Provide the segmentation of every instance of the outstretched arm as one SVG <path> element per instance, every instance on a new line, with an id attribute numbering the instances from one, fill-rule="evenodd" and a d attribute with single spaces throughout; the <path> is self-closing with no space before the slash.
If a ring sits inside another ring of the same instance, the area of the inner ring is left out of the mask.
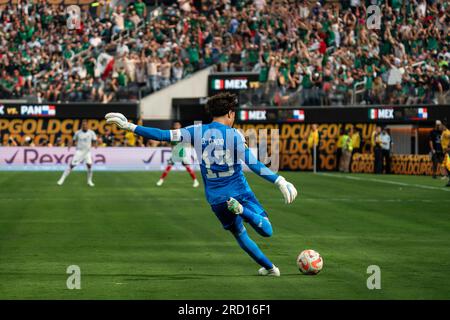
<path id="1" fill-rule="evenodd" d="M 298 193 L 294 185 L 286 180 L 285 178 L 272 171 L 272 170 L 259 161 L 251 151 L 245 144 L 244 138 L 240 135 L 236 138 L 238 139 L 237 144 L 238 153 L 247 166 L 255 173 L 264 179 L 268 181 L 277 185 L 282 193 L 286 203 L 288 204 L 294 201 Z"/>
<path id="2" fill-rule="evenodd" d="M 245 148 L 244 153 L 245 161 L 244 161 L 247 166 L 255 173 L 264 179 L 272 183 L 276 183 L 275 182 L 280 176 L 272 171 L 271 169 L 267 167 L 256 158 L 253 154 L 249 148 Z"/>
<path id="3" fill-rule="evenodd" d="M 119 113 L 109 113 L 105 115 L 106 123 L 111 124 L 116 124 L 119 128 L 130 131 L 134 132 L 136 134 L 152 140 L 163 141 L 179 141 L 181 137 L 179 135 L 180 131 L 172 130 L 162 130 L 157 128 L 140 126 L 134 124 L 129 122 L 128 121 L 125 116 Z"/>
<path id="4" fill-rule="evenodd" d="M 148 139 L 160 141 L 171 141 L 171 130 L 162 130 L 157 128 L 140 126 L 136 126 L 133 132 L 138 135 L 142 136 Z"/>

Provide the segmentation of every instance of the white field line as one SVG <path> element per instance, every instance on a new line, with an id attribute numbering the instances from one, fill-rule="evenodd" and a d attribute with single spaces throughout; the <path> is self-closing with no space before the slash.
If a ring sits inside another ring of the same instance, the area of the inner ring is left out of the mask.
<path id="1" fill-rule="evenodd" d="M 360 177 L 343 175 L 327 173 L 318 173 L 318 175 L 344 179 L 356 180 L 361 181 L 369 181 L 388 184 L 395 185 L 397 185 L 407 187 L 411 187 L 424 189 L 435 190 L 450 192 L 450 188 L 446 187 L 437 187 L 418 184 L 413 184 L 395 181 L 373 178 L 364 178 Z"/>
<path id="2" fill-rule="evenodd" d="M 433 200 L 425 199 L 416 199 L 418 198 L 409 199 L 393 198 L 387 199 L 365 198 L 302 198 L 300 194 L 297 201 L 302 202 L 304 201 L 313 202 L 376 202 L 374 203 L 383 202 L 399 203 L 404 202 L 422 202 L 433 203 Z M 101 199 L 97 198 L 85 198 L 81 199 L 77 198 L 49 198 L 45 197 L 33 198 L 16 198 L 6 197 L 4 198 L 0 197 L 0 201 L 75 201 L 82 201 L 117 200 L 117 197 L 101 197 Z M 206 203 L 206 199 L 202 198 L 188 198 L 166 197 L 154 197 L 150 196 L 145 198 L 131 198 L 121 199 L 121 201 L 152 201 L 159 200 L 180 201 L 190 201 L 194 202 L 201 201 Z M 282 202 L 282 198 L 278 199 L 265 199 L 264 202 Z M 438 202 L 450 202 L 450 199 L 442 199 Z"/>
<path id="3" fill-rule="evenodd" d="M 28 198 L 24 198 L 0 197 L 0 201 L 47 201 L 94 201 L 105 200 L 109 201 L 114 200 L 118 200 L 118 197 L 107 197 L 103 196 L 100 198 L 79 198 L 75 197 L 71 198 L 67 197 L 63 198 L 52 198 L 44 197 Z M 164 200 L 168 200 L 172 201 L 176 200 L 183 201 L 207 201 L 203 198 L 187 198 L 167 197 L 153 197 L 150 195 L 145 198 L 132 198 L 128 197 L 124 199 L 120 199 L 120 201 L 145 201 Z"/>

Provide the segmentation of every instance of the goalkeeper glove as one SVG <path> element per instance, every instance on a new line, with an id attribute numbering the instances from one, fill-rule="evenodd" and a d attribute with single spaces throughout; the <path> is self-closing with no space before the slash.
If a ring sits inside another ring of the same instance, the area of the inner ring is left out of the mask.
<path id="1" fill-rule="evenodd" d="M 134 124 L 130 123 L 124 115 L 120 113 L 109 113 L 105 115 L 106 123 L 109 124 L 115 124 L 120 128 L 129 131 L 134 131 L 137 126 Z"/>
<path id="2" fill-rule="evenodd" d="M 280 176 L 279 176 L 275 182 L 275 183 L 279 188 L 282 193 L 285 200 L 285 203 L 288 204 L 292 203 L 295 199 L 297 195 L 297 191 L 293 184 L 287 181 L 284 177 Z"/>

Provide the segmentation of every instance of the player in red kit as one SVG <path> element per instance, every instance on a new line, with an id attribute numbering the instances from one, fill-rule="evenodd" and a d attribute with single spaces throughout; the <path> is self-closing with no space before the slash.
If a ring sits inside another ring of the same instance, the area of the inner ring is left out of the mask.
<path id="1" fill-rule="evenodd" d="M 181 162 L 193 180 L 193 187 L 195 188 L 199 186 L 199 183 L 196 177 L 194 170 L 190 166 L 186 160 L 186 154 L 185 147 L 181 144 L 177 142 L 171 142 L 172 148 L 172 154 L 171 158 L 167 161 L 167 165 L 165 169 L 160 178 L 156 184 L 158 186 L 162 186 L 166 177 L 169 173 L 173 166 L 177 160 L 181 160 Z M 174 130 L 181 129 L 182 127 L 180 122 L 175 122 L 172 129 Z"/>

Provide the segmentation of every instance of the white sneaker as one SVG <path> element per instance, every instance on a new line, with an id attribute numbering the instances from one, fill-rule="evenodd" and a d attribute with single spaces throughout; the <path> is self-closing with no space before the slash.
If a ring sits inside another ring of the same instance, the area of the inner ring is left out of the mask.
<path id="1" fill-rule="evenodd" d="M 162 185 L 164 181 L 163 179 L 159 179 L 157 183 L 155 184 L 158 186 L 162 186 Z"/>
<path id="2" fill-rule="evenodd" d="M 96 186 L 95 185 L 92 181 L 88 181 L 87 184 L 92 187 Z"/>
<path id="3" fill-rule="evenodd" d="M 227 204 L 228 210 L 235 214 L 242 214 L 243 212 L 243 206 L 235 199 L 231 197 L 230 198 L 227 202 Z"/>
<path id="4" fill-rule="evenodd" d="M 62 184 L 63 186 L 64 181 L 65 180 L 61 178 L 61 180 L 60 178 L 57 182 L 57 185 L 61 186 Z"/>
<path id="5" fill-rule="evenodd" d="M 269 269 L 269 270 L 263 267 L 258 270 L 258 274 L 264 276 L 274 276 L 279 277 L 281 275 L 280 272 L 279 268 L 274 265 L 272 269 Z"/>
<path id="6" fill-rule="evenodd" d="M 199 183 L 197 179 L 195 179 L 193 185 L 194 188 L 197 188 L 199 185 Z"/>

